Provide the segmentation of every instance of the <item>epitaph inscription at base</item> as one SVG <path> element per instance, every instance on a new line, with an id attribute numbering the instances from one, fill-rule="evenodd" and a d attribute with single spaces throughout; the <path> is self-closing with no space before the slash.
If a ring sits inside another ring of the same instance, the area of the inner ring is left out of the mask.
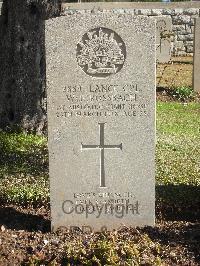
<path id="1" fill-rule="evenodd" d="M 155 199 L 154 169 L 155 137 L 155 20 L 148 18 L 129 15 L 103 14 L 94 15 L 88 14 L 76 14 L 52 19 L 46 22 L 46 40 L 48 111 L 48 125 L 50 181 L 52 228 L 54 230 L 61 226 L 88 228 L 92 230 L 99 230 L 117 228 L 124 226 L 154 225 Z"/>

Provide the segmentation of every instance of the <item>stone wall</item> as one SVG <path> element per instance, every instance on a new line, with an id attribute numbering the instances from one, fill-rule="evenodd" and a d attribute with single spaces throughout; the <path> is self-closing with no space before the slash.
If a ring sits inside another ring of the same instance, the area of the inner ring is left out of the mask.
<path id="1" fill-rule="evenodd" d="M 112 3 L 63 3 L 62 7 L 64 14 L 68 13 L 77 12 L 88 12 L 88 10 L 92 10 L 93 13 L 95 9 L 100 12 L 107 12 L 109 9 L 116 13 L 131 13 L 136 15 L 155 16 L 159 16 L 170 17 L 172 20 L 174 37 L 172 37 L 172 45 L 171 43 L 172 54 L 175 56 L 189 55 L 193 55 L 194 24 L 194 19 L 200 17 L 200 2 L 188 2 L 166 3 L 145 3 L 123 2 L 116 2 Z M 0 10 L 2 4 L 0 0 Z"/>
<path id="2" fill-rule="evenodd" d="M 199 15 L 200 10 L 199 8 L 195 8 L 185 9 L 180 8 L 178 9 L 144 9 L 136 10 L 133 12 L 141 15 L 156 16 L 160 16 L 171 17 L 172 19 L 172 28 L 174 36 L 173 38 L 172 36 L 172 53 L 174 56 L 187 55 L 193 55 L 193 50 L 194 28 L 194 19 L 200 16 Z"/>
<path id="3" fill-rule="evenodd" d="M 171 48 L 173 56 L 182 56 L 193 55 L 194 24 L 194 19 L 200 17 L 200 2 L 166 3 L 130 3 L 126 2 L 122 3 L 117 2 L 115 3 L 67 3 L 63 4 L 63 12 L 64 14 L 76 12 L 93 12 L 107 12 L 112 10 L 112 12 L 121 14 L 126 13 L 131 13 L 135 15 L 156 16 L 160 16 L 169 17 L 172 19 L 173 29 L 172 27 L 174 37 L 172 37 Z"/>

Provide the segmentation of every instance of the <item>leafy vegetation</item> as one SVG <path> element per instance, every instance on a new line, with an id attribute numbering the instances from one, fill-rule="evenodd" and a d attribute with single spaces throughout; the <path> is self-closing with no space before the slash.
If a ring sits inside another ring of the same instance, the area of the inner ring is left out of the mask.
<path id="1" fill-rule="evenodd" d="M 29 175 L 36 177 L 44 176 L 48 177 L 47 161 L 48 163 L 47 148 L 47 140 L 43 137 L 30 134 L 7 132 L 0 131 L 0 179 L 7 177 L 5 176 L 14 177 L 12 176 L 19 177 L 24 175 L 28 176 Z"/>
<path id="2" fill-rule="evenodd" d="M 0 197 L 2 202 L 11 202 L 23 204 L 41 204 L 48 201 L 49 196 L 48 173 L 48 161 L 47 142 L 46 138 L 29 134 L 6 132 L 1 131 L 0 134 Z"/>
<path id="3" fill-rule="evenodd" d="M 174 95 L 178 100 L 185 101 L 193 99 L 194 95 L 193 89 L 190 87 L 183 86 L 176 88 L 174 91 Z"/>
<path id="4" fill-rule="evenodd" d="M 65 252 L 62 259 L 63 265 L 82 265 L 89 266 L 96 265 L 94 266 L 109 265 L 115 266 L 120 265 L 139 265 L 160 266 L 162 261 L 161 256 L 162 248 L 158 242 L 153 242 L 147 234 L 139 232 L 139 230 L 131 228 L 127 232 L 123 229 L 120 231 L 107 232 L 101 233 L 97 233 L 94 235 L 88 235 L 84 237 L 77 238 L 71 239 L 65 243 Z M 25 265 L 33 266 L 40 265 L 56 265 L 56 259 L 49 264 L 45 261 L 43 257 L 39 256 L 31 256 Z"/>
<path id="5" fill-rule="evenodd" d="M 66 261 L 75 263 L 78 265 L 128 265 L 138 265 L 145 264 L 152 265 L 156 266 L 161 265 L 160 252 L 160 245 L 157 243 L 153 243 L 150 238 L 146 234 L 142 235 L 135 235 L 134 239 L 125 239 L 121 238 L 116 232 L 111 234 L 101 234 L 99 239 L 91 239 L 88 241 L 79 241 L 77 245 L 77 241 L 70 241 L 67 246 L 66 253 Z"/>

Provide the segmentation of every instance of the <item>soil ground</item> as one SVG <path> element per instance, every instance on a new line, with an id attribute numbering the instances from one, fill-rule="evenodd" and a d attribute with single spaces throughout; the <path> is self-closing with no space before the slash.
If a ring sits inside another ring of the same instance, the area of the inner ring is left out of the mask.
<path id="1" fill-rule="evenodd" d="M 20 206 L 10 205 L 5 205 L 0 207 L 0 219 L 2 224 L 0 234 L 0 266 L 28 265 L 84 265 L 82 264 L 67 264 L 66 252 L 66 248 L 69 242 L 75 239 L 84 242 L 86 239 L 98 237 L 98 232 L 96 235 L 80 232 L 72 233 L 65 229 L 54 233 L 50 233 L 50 215 L 49 206 L 38 208 L 28 207 L 24 208 Z M 154 243 L 159 243 L 159 256 L 162 261 L 160 265 L 176 265 L 195 266 L 200 265 L 200 223 L 193 221 L 174 221 L 158 220 L 155 227 L 136 228 L 124 228 L 116 233 L 121 237 L 125 236 L 129 238 L 141 237 L 145 234 Z M 146 263 L 141 265 L 155 265 Z M 56 262 L 56 264 L 50 264 L 50 262 Z M 125 265 L 133 265 L 135 264 L 123 264 Z M 124 265 L 122 264 L 115 264 L 118 265 Z M 147 256 L 149 255 L 147 251 Z"/>
<path id="2" fill-rule="evenodd" d="M 157 88 L 169 88 L 171 89 L 183 86 L 188 87 L 192 87 L 192 82 L 193 62 L 193 58 L 191 57 L 174 57 L 169 64 L 159 64 L 157 67 Z"/>

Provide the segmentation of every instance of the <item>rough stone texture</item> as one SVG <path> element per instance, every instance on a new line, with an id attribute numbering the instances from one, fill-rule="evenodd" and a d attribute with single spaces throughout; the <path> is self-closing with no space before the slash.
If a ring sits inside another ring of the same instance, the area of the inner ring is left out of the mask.
<path id="1" fill-rule="evenodd" d="M 111 10 L 115 13 L 121 14 L 126 13 L 130 13 L 135 15 L 152 16 L 161 16 L 167 19 L 168 18 L 172 20 L 172 30 L 175 38 L 171 38 L 171 49 L 172 55 L 176 56 L 183 55 L 193 55 L 193 44 L 188 44 L 187 41 L 194 39 L 194 19 L 200 17 L 200 3 L 198 2 L 166 3 L 129 3 L 125 2 L 121 3 L 115 2 L 117 3 L 69 3 L 63 4 L 63 13 L 66 14 L 77 12 L 75 13 L 83 13 L 92 11 L 105 12 L 112 11 Z"/>
<path id="2" fill-rule="evenodd" d="M 3 2 L 2 13 L 0 20 L 0 34 L 1 38 L 0 45 L 0 71 L 1 75 L 0 84 L 0 126 L 3 127 L 16 124 L 27 130 L 35 130 L 39 133 L 41 133 L 45 130 L 46 124 L 45 68 L 44 30 L 44 19 L 59 14 L 59 4 L 54 1 L 7 0 Z"/>
<path id="3" fill-rule="evenodd" d="M 194 91 L 200 92 L 200 18 L 197 18 L 195 22 L 195 35 L 194 48 L 194 52 L 193 73 L 193 87 Z"/>
<path id="4" fill-rule="evenodd" d="M 172 29 L 172 22 L 171 18 L 167 17 L 156 17 L 156 59 L 158 63 L 167 63 L 170 61 L 171 57 L 171 47 Z"/>
<path id="5" fill-rule="evenodd" d="M 154 225 L 154 206 L 155 198 L 154 191 L 155 113 L 155 20 L 143 17 L 138 17 L 130 15 L 119 15 L 109 14 L 75 14 L 49 20 L 46 23 L 46 39 L 48 110 L 48 123 L 50 167 L 51 201 L 52 227 L 55 231 L 58 226 L 91 226 L 95 231 L 105 226 L 110 229 L 117 228 L 122 225 Z M 98 218 L 97 206 L 101 208 L 102 212 Z M 89 212 L 94 211 L 87 216 L 86 211 L 87 207 Z"/>

